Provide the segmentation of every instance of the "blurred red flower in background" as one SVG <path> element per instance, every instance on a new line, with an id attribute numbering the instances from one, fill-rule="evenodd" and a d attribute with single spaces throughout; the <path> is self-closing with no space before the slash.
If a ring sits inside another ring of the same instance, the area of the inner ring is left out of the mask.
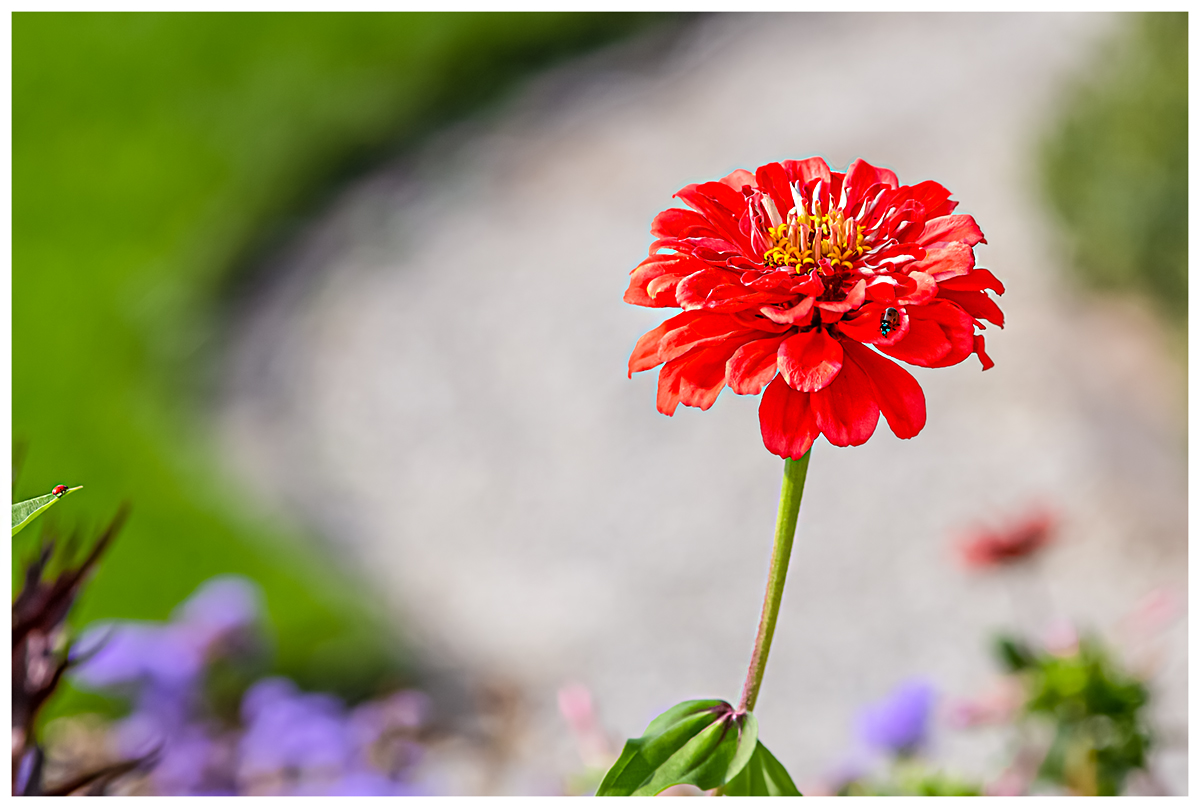
<path id="1" fill-rule="evenodd" d="M 1053 541 L 1057 520 L 1053 514 L 1044 510 L 1039 510 L 1002 529 L 978 529 L 959 542 L 958 548 L 962 561 L 966 566 L 976 568 L 988 568 L 1014 563 L 1032 555 Z"/>
<path id="2" fill-rule="evenodd" d="M 754 174 L 740 169 L 719 181 L 690 185 L 675 194 L 692 209 L 672 208 L 660 213 L 653 221 L 651 255 L 634 269 L 624 301 L 640 306 L 680 308 L 684 311 L 640 338 L 629 361 L 629 374 L 660 366 L 657 407 L 671 416 L 679 403 L 707 410 L 727 384 L 737 394 L 754 395 L 764 390 L 759 412 L 763 440 L 769 451 L 786 458 L 800 459 L 820 433 L 837 446 L 862 445 L 873 433 L 881 413 L 898 438 L 912 438 L 925 426 L 924 394 L 913 376 L 880 353 L 923 368 L 955 365 L 975 353 L 985 369 L 993 366 L 984 349 L 981 319 L 1003 327 L 1003 314 L 985 290 L 1002 294 L 1005 288 L 988 270 L 975 267 L 973 248 L 985 238 L 971 215 L 954 215 L 949 192 L 935 181 L 900 187 L 894 173 L 857 160 L 844 173 L 831 171 L 820 157 L 762 165 Z"/>

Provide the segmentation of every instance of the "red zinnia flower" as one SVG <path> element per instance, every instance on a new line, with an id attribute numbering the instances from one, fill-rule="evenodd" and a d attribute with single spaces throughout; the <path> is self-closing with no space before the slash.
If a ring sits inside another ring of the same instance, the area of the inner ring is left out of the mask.
<path id="1" fill-rule="evenodd" d="M 914 437 L 926 420 L 924 394 L 913 376 L 880 353 L 920 367 L 945 367 L 977 354 L 985 370 L 993 365 L 984 350 L 981 319 L 1003 327 L 1003 314 L 985 290 L 1003 294 L 1004 287 L 988 270 L 975 267 L 973 247 L 985 239 L 971 215 L 954 215 L 948 191 L 933 181 L 901 187 L 893 173 L 858 160 L 844 173 L 832 172 L 820 157 L 762 165 L 754 174 L 740 169 L 720 181 L 689 185 L 675 195 L 692 209 L 671 208 L 654 218 L 650 256 L 634 269 L 624 300 L 635 305 L 684 309 L 639 340 L 629 361 L 629 374 L 660 366 L 657 407 L 671 416 L 679 403 L 707 410 L 727 384 L 737 394 L 763 394 L 759 411 L 763 442 L 771 452 L 786 458 L 800 459 L 820 433 L 837 446 L 862 445 L 873 433 L 881 412 L 898 438 Z"/>
<path id="2" fill-rule="evenodd" d="M 979 529 L 959 543 L 959 551 L 963 562 L 967 567 L 980 568 L 995 567 L 1010 564 L 1032 555 L 1052 541 L 1057 523 L 1055 516 L 1047 511 L 1038 511 L 1005 528 L 995 530 Z"/>

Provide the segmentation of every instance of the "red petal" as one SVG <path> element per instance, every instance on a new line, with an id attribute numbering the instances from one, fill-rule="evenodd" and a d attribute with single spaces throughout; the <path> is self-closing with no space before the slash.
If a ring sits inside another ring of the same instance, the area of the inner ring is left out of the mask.
<path id="1" fill-rule="evenodd" d="M 651 300 L 653 307 L 680 307 L 676 295 L 676 289 L 679 282 L 686 278 L 687 274 L 672 274 L 660 276 L 649 282 L 646 287 L 646 293 Z"/>
<path id="2" fill-rule="evenodd" d="M 882 184 L 887 187 L 894 188 L 898 185 L 896 175 L 886 169 L 880 169 L 871 165 L 864 160 L 858 159 L 852 163 L 846 173 L 844 184 L 846 199 L 845 209 L 851 209 L 866 196 L 867 192 L 876 184 Z"/>
<path id="3" fill-rule="evenodd" d="M 933 181 L 925 181 L 910 187 L 911 197 L 925 208 L 926 219 L 932 219 L 950 214 L 956 208 L 958 203 L 949 201 L 950 192 L 938 183 Z"/>
<path id="4" fill-rule="evenodd" d="M 691 210 L 672 208 L 660 212 L 654 219 L 651 226 L 651 234 L 657 238 L 668 237 L 682 238 L 705 235 L 713 236 L 717 235 L 711 224 L 702 215 Z"/>
<path id="5" fill-rule="evenodd" d="M 669 362 L 697 348 L 727 340 L 740 333 L 745 333 L 749 331 L 744 324 L 728 314 L 712 314 L 705 312 L 698 317 L 675 328 L 664 335 L 658 344 L 658 354 L 661 361 Z M 740 344 L 746 340 L 740 340 L 735 344 Z"/>
<path id="6" fill-rule="evenodd" d="M 976 335 L 974 338 L 974 351 L 978 356 L 985 371 L 993 367 L 994 363 L 986 353 L 984 345 L 984 339 L 983 335 Z"/>
<path id="7" fill-rule="evenodd" d="M 754 395 L 759 393 L 762 389 L 777 373 L 778 353 L 779 346 L 787 336 L 781 336 L 751 341 L 741 346 L 727 362 L 726 373 L 728 386 L 736 393 L 742 395 Z"/>
<path id="8" fill-rule="evenodd" d="M 740 192 L 720 182 L 706 182 L 701 184 L 690 185 L 675 195 L 691 205 L 690 197 L 699 197 L 706 201 L 704 206 L 708 207 L 714 204 L 726 211 L 732 213 L 740 213 L 744 207 L 745 199 Z"/>
<path id="9" fill-rule="evenodd" d="M 678 254 L 653 254 L 641 262 L 630 272 L 631 278 L 640 279 L 643 283 L 656 276 L 668 272 L 681 272 L 688 274 L 704 269 L 706 265 L 701 262 L 686 255 Z"/>
<path id="10" fill-rule="evenodd" d="M 773 322 L 782 325 L 796 325 L 806 323 L 813 306 L 815 299 L 811 297 L 806 297 L 794 306 L 781 310 L 769 307 L 760 308 L 761 313 Z"/>
<path id="11" fill-rule="evenodd" d="M 916 319 L 910 316 L 909 320 L 910 324 L 909 331 L 906 337 L 892 345 L 880 347 L 885 354 L 917 366 L 932 367 L 941 359 L 950 353 L 952 345 L 943 331 L 936 322 L 926 319 Z"/>
<path id="12" fill-rule="evenodd" d="M 694 312 L 685 312 L 669 319 L 656 328 L 645 334 L 639 339 L 629 360 L 629 378 L 633 373 L 650 369 L 662 363 L 658 355 L 659 344 L 666 334 L 682 327 L 701 315 Z"/>
<path id="13" fill-rule="evenodd" d="M 753 189 L 757 185 L 755 175 L 744 169 L 737 169 L 719 181 L 740 193 L 743 187 L 749 184 Z"/>
<path id="14" fill-rule="evenodd" d="M 659 411 L 668 416 L 673 415 L 679 403 L 707 410 L 716 399 L 725 382 L 725 366 L 730 355 L 736 350 L 738 343 L 732 342 L 694 350 L 667 362 L 660 372 L 656 405 Z"/>
<path id="15" fill-rule="evenodd" d="M 769 163 L 757 168 L 756 177 L 759 187 L 770 196 L 780 214 L 785 218 L 787 214 L 793 207 L 793 203 L 787 174 L 779 163 Z"/>
<path id="16" fill-rule="evenodd" d="M 802 190 L 810 182 L 817 179 L 822 180 L 822 184 L 827 187 L 830 183 L 831 177 L 830 169 L 823 159 L 819 157 L 812 157 L 798 161 L 783 161 L 782 166 L 788 178 L 789 183 L 798 182 Z M 791 197 L 789 190 L 788 197 L 789 203 L 787 208 L 793 207 L 790 203 Z"/>
<path id="17" fill-rule="evenodd" d="M 927 252 L 925 248 L 913 242 L 904 242 L 880 249 L 869 257 L 868 266 L 894 269 L 899 266 L 923 260 Z M 890 225 L 886 222 L 882 227 L 885 231 Z"/>
<path id="18" fill-rule="evenodd" d="M 1004 315 L 1000 308 L 984 291 L 958 291 L 939 288 L 939 297 L 955 303 L 974 318 L 988 321 L 1003 328 L 1004 324 Z"/>
<path id="19" fill-rule="evenodd" d="M 811 407 L 818 427 L 830 442 L 837 446 L 856 446 L 865 443 L 874 432 L 880 413 L 870 379 L 858 365 L 848 361 L 830 385 L 812 394 Z"/>
<path id="20" fill-rule="evenodd" d="M 707 311 L 718 313 L 729 313 L 744 312 L 753 307 L 780 302 L 782 296 L 778 294 L 765 293 L 748 290 L 741 286 L 725 285 L 716 288 L 709 294 L 702 308 Z"/>
<path id="21" fill-rule="evenodd" d="M 910 327 L 910 321 L 904 308 L 898 308 L 899 320 L 897 327 L 884 336 L 882 332 L 883 315 L 891 306 L 885 303 L 871 302 L 861 307 L 852 319 L 844 319 L 839 322 L 837 328 L 838 333 L 856 342 L 883 345 L 895 344 L 906 336 Z"/>
<path id="22" fill-rule="evenodd" d="M 928 273 L 940 284 L 945 280 L 970 273 L 974 266 L 974 254 L 971 247 L 961 242 L 949 242 L 928 245 L 925 257 L 905 269 Z"/>
<path id="23" fill-rule="evenodd" d="M 911 290 L 906 289 L 903 294 L 899 295 L 897 301 L 902 306 L 922 305 L 934 299 L 937 295 L 938 285 L 929 274 L 917 271 L 907 272 L 905 287 L 911 283 Z"/>
<path id="24" fill-rule="evenodd" d="M 835 302 L 820 302 L 816 304 L 819 308 L 829 312 L 845 313 L 862 305 L 866 297 L 866 279 L 860 279 L 847 293 L 843 300 Z"/>
<path id="25" fill-rule="evenodd" d="M 970 246 L 981 242 L 986 243 L 981 230 L 972 216 L 955 214 L 927 220 L 924 231 L 916 241 L 922 245 L 933 244 L 939 242 L 962 242 Z"/>
<path id="26" fill-rule="evenodd" d="M 852 319 L 842 319 L 837 326 L 837 332 L 855 342 L 868 343 L 882 338 L 881 327 L 881 321 L 882 313 L 888 308 L 884 304 L 872 302 L 865 305 L 858 311 Z"/>
<path id="27" fill-rule="evenodd" d="M 944 282 L 945 288 L 960 291 L 981 291 L 989 288 L 999 294 L 1003 294 L 1005 290 L 1003 285 L 989 270 L 982 268 L 978 268 L 966 275 L 952 278 Z"/>
<path id="28" fill-rule="evenodd" d="M 817 310 L 820 324 L 828 326 L 838 322 L 842 319 L 844 312 L 823 307 Z"/>
<path id="29" fill-rule="evenodd" d="M 889 197 L 896 194 L 883 183 L 877 183 L 862 191 L 859 201 L 855 205 L 847 207 L 846 211 L 848 215 L 852 215 L 857 218 L 861 215 L 866 217 L 859 220 L 859 231 L 868 230 L 874 226 L 889 208 Z M 864 212 L 869 209 L 869 214 Z"/>
<path id="30" fill-rule="evenodd" d="M 864 346 L 845 343 L 846 355 L 863 370 L 870 380 L 874 394 L 875 400 L 893 433 L 899 438 L 906 439 L 913 437 L 922 430 L 926 422 L 926 407 L 923 392 L 915 378 L 900 366 Z"/>
<path id="31" fill-rule="evenodd" d="M 775 207 L 769 196 L 764 196 L 761 191 L 756 191 L 748 202 L 748 232 L 755 255 L 763 255 L 773 244 L 768 235 L 768 230 L 774 223 L 767 209 L 768 205 Z"/>
<path id="32" fill-rule="evenodd" d="M 736 312 L 786 299 L 784 295 L 764 292 L 748 288 L 741 282 L 742 273 L 721 269 L 709 268 L 693 274 L 678 284 L 674 293 L 679 305 L 686 310 L 702 309 L 713 312 Z"/>
<path id="33" fill-rule="evenodd" d="M 790 387 L 782 377 L 777 377 L 766 387 L 759 406 L 760 428 L 764 444 L 769 451 L 781 457 L 798 460 L 810 449 L 818 431 L 810 405 L 810 394 L 797 392 Z"/>
<path id="34" fill-rule="evenodd" d="M 804 275 L 800 275 L 790 276 L 794 281 L 789 289 L 792 293 L 799 294 L 818 296 L 824 292 L 825 286 L 820 274 L 815 269 Z M 786 273 L 777 273 L 787 277 Z"/>
<path id="35" fill-rule="evenodd" d="M 791 276 L 787 273 L 771 271 L 765 273 L 758 269 L 754 269 L 742 273 L 740 280 L 741 284 L 760 291 L 770 291 L 791 292 L 792 283 L 795 276 Z"/>
<path id="36" fill-rule="evenodd" d="M 750 252 L 749 239 L 739 229 L 740 216 L 746 206 L 745 198 L 738 192 L 728 186 L 718 182 L 710 182 L 697 185 L 690 185 L 679 191 L 676 196 L 702 215 L 723 235 L 746 253 Z"/>
<path id="37" fill-rule="evenodd" d="M 799 333 L 784 340 L 779 349 L 779 370 L 791 387 L 802 392 L 815 392 L 830 384 L 842 368 L 843 352 L 841 343 L 821 329 Z"/>
<path id="38" fill-rule="evenodd" d="M 858 202 L 862 200 L 871 186 L 879 182 L 878 174 L 870 164 L 863 160 L 857 159 L 849 166 L 843 183 L 846 199 L 843 208 L 848 210 L 853 208 Z"/>
<path id="39" fill-rule="evenodd" d="M 910 319 L 910 330 L 907 337 L 890 346 L 880 346 L 883 353 L 914 365 L 929 367 L 945 367 L 962 361 L 973 352 L 974 319 L 962 309 L 950 301 L 939 298 L 924 306 L 910 308 L 908 312 Z"/>
<path id="40" fill-rule="evenodd" d="M 740 283 L 740 273 L 735 273 L 728 270 L 708 268 L 692 274 L 680 283 L 676 291 L 676 296 L 682 308 L 687 309 L 693 309 L 702 307 L 713 290 L 720 286 L 733 285 L 739 291 L 747 291 Z"/>
<path id="41" fill-rule="evenodd" d="M 974 335 L 975 327 L 984 327 L 969 314 L 950 301 L 935 300 L 929 305 L 913 310 L 937 322 L 951 344 L 951 350 L 929 367 L 945 367 L 957 364 L 969 357 L 974 350 Z"/>
<path id="42" fill-rule="evenodd" d="M 687 241 L 674 237 L 658 238 L 650 244 L 649 253 L 653 255 L 657 254 L 666 249 L 680 251 L 687 249 Z"/>
<path id="43" fill-rule="evenodd" d="M 726 364 L 739 345 L 736 341 L 730 341 L 694 351 L 683 357 L 684 363 L 680 375 L 679 400 L 682 404 L 706 410 L 712 406 L 726 382 Z"/>
<path id="44" fill-rule="evenodd" d="M 841 172 L 831 172 L 828 194 L 822 191 L 822 210 L 827 209 L 825 205 L 836 206 L 841 199 L 841 190 L 843 186 L 846 175 Z"/>
<path id="45" fill-rule="evenodd" d="M 869 300 L 877 302 L 890 303 L 894 302 L 896 298 L 896 286 L 892 283 L 878 278 L 876 281 L 868 285 L 866 291 L 866 295 Z"/>
<path id="46" fill-rule="evenodd" d="M 910 243 L 924 230 L 923 210 L 920 205 L 912 200 L 903 202 L 891 219 L 891 236 L 903 243 Z"/>
<path id="47" fill-rule="evenodd" d="M 648 294 L 645 289 L 631 282 L 623 296 L 623 301 L 630 304 L 647 307 L 655 307 L 654 301 Z"/>
<path id="48" fill-rule="evenodd" d="M 681 357 L 664 365 L 659 375 L 656 404 L 658 411 L 668 416 L 672 416 L 678 405 L 680 396 L 681 373 L 687 357 Z"/>
<path id="49" fill-rule="evenodd" d="M 888 188 L 896 189 L 900 187 L 897 175 L 889 169 L 882 167 L 874 167 L 878 173 L 880 182 L 884 183 Z"/>
<path id="50" fill-rule="evenodd" d="M 710 263 L 720 263 L 730 257 L 738 255 L 742 249 L 738 244 L 725 238 L 703 237 L 681 239 L 678 248 Z"/>
<path id="51" fill-rule="evenodd" d="M 704 268 L 703 263 L 684 255 L 651 255 L 631 271 L 630 285 L 625 294 L 624 300 L 632 304 L 652 307 L 675 306 L 674 285 L 682 278 Z"/>

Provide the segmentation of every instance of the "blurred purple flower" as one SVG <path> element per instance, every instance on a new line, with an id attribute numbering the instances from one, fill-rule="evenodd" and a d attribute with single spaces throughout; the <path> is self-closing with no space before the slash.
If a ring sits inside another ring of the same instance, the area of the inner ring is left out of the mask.
<path id="1" fill-rule="evenodd" d="M 124 689 L 131 685 L 173 691 L 190 690 L 201 675 L 212 645 L 233 632 L 246 630 L 256 624 L 260 617 L 260 596 L 254 584 L 236 576 L 221 576 L 205 582 L 175 612 L 171 621 L 166 623 L 123 621 L 95 625 L 86 630 L 78 643 L 76 657 L 84 659 L 76 670 L 75 679 L 86 688 L 99 690 Z"/>
<path id="2" fill-rule="evenodd" d="M 212 732 L 207 724 L 193 721 L 173 710 L 174 702 L 152 699 L 141 703 L 136 711 L 114 725 L 113 736 L 117 749 L 123 756 L 131 758 L 156 753 L 155 764 L 149 775 L 156 793 L 167 795 L 213 795 L 234 793 L 232 777 L 226 773 L 231 751 L 228 739 L 223 740 Z"/>
<path id="3" fill-rule="evenodd" d="M 373 770 L 356 770 L 328 783 L 318 783 L 306 784 L 292 792 L 296 795 L 333 796 L 415 796 L 419 792 L 408 784 L 397 782 Z"/>
<path id="4" fill-rule="evenodd" d="M 157 793 L 168 795 L 207 795 L 239 793 L 394 796 L 417 793 L 402 780 L 422 751 L 413 733 L 427 721 L 429 697 L 409 690 L 350 710 L 334 696 L 302 692 L 289 680 L 277 677 L 259 681 L 245 693 L 241 704 L 242 730 L 216 731 L 202 687 L 208 662 L 240 653 L 256 638 L 262 615 L 262 600 L 258 587 L 244 579 L 226 575 L 207 581 L 173 612 L 170 622 L 117 622 L 90 627 L 76 647 L 76 680 L 83 688 L 124 693 L 133 697 L 133 713 L 113 726 L 113 740 L 126 756 L 140 756 L 156 750 L 158 760 L 150 778 Z"/>
<path id="5" fill-rule="evenodd" d="M 870 762 L 862 752 L 856 752 L 852 751 L 844 756 L 825 772 L 819 788 L 821 794 L 811 793 L 806 789 L 804 793 L 808 796 L 835 795 L 846 786 L 865 777 L 868 773 L 870 768 Z"/>
<path id="6" fill-rule="evenodd" d="M 123 750 L 136 750 L 130 754 L 145 754 L 157 747 L 160 751 L 151 775 L 156 791 L 162 794 L 189 795 L 202 791 L 214 752 L 214 741 L 198 726 L 189 726 L 165 728 L 147 713 L 137 713 L 122 722 L 117 732 L 118 743 Z"/>
<path id="7" fill-rule="evenodd" d="M 176 690 L 190 687 L 203 668 L 204 661 L 202 650 L 185 634 L 172 625 L 128 621 L 94 626 L 85 631 L 78 644 L 78 657 L 84 658 L 75 671 L 75 680 L 87 689 L 108 690 L 133 685 L 155 685 L 161 688 Z"/>
<path id="8" fill-rule="evenodd" d="M 152 773 L 158 792 L 165 794 L 192 794 L 208 790 L 203 788 L 215 750 L 215 742 L 200 728 L 193 726 L 170 738 L 158 763 Z"/>
<path id="9" fill-rule="evenodd" d="M 882 701 L 864 708 L 858 714 L 856 722 L 859 738 L 871 748 L 895 754 L 911 754 L 925 742 L 935 694 L 933 687 L 924 680 L 913 680 L 900 685 Z"/>
<path id="10" fill-rule="evenodd" d="M 261 681 L 248 690 L 243 700 L 242 714 L 246 729 L 239 746 L 239 779 L 252 780 L 280 771 L 313 769 L 340 772 L 352 759 L 357 750 L 340 701 L 330 695 L 299 692 L 290 681 L 278 677 Z"/>
<path id="11" fill-rule="evenodd" d="M 261 594 L 257 586 L 246 579 L 231 575 L 216 577 L 205 582 L 183 603 L 173 613 L 172 622 L 187 629 L 199 644 L 206 647 L 232 633 L 248 629 L 258 624 L 262 614 Z"/>

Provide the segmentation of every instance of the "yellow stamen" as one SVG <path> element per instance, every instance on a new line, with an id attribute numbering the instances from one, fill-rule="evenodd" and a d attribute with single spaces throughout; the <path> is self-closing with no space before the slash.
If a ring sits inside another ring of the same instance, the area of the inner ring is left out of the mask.
<path id="1" fill-rule="evenodd" d="M 785 221 L 767 228 L 767 235 L 773 245 L 764 252 L 763 260 L 766 265 L 781 269 L 788 268 L 801 275 L 819 267 L 822 258 L 827 259 L 833 270 L 839 272 L 853 270 L 854 262 L 870 250 L 871 244 L 855 220 L 846 218 L 840 208 L 822 212 L 818 203 L 814 202 L 812 211 L 799 204 L 787 214 Z"/>

